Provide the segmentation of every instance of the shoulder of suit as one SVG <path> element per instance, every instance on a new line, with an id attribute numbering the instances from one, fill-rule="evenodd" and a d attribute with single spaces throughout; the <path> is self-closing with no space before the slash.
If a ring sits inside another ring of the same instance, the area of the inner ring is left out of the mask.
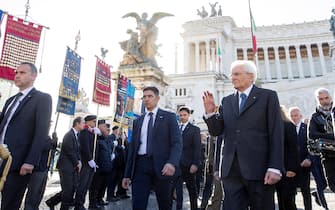
<path id="1" fill-rule="evenodd" d="M 255 86 L 254 85 L 253 90 L 258 91 L 265 93 L 273 94 L 277 94 L 277 92 L 273 90 L 264 88 L 260 88 L 260 87 Z"/>
<path id="2" fill-rule="evenodd" d="M 173 112 L 168 110 L 160 109 L 162 108 L 158 109 L 158 110 L 157 114 L 161 114 L 166 115 L 175 116 L 177 115 Z"/>
<path id="3" fill-rule="evenodd" d="M 34 89 L 33 89 L 31 93 L 32 94 L 38 95 L 42 97 L 46 97 L 51 98 L 51 95 L 47 93 Z"/>
<path id="4" fill-rule="evenodd" d="M 189 126 L 192 127 L 196 129 L 201 129 L 199 127 L 191 123 L 188 123 Z"/>

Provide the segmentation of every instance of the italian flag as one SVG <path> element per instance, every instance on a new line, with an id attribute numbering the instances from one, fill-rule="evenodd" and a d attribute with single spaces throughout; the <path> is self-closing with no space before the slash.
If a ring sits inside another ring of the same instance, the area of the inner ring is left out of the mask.
<path id="1" fill-rule="evenodd" d="M 248 11 L 250 11 L 250 15 L 251 27 L 252 43 L 253 47 L 253 52 L 255 56 L 257 52 L 256 32 L 256 25 L 254 19 L 252 15 L 251 9 Z"/>
<path id="2" fill-rule="evenodd" d="M 221 38 L 219 38 L 218 43 L 217 55 L 218 57 L 218 64 L 219 72 L 221 72 L 221 66 L 222 58 L 221 47 L 220 49 L 221 43 Z"/>

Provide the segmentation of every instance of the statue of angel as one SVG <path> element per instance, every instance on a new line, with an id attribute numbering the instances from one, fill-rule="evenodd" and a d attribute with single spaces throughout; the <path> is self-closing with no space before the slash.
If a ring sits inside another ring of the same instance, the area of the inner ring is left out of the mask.
<path id="1" fill-rule="evenodd" d="M 156 23 L 162 18 L 170 16 L 174 16 L 172 14 L 161 12 L 154 13 L 150 19 L 151 20 L 147 20 L 148 14 L 144 12 L 141 17 L 136 13 L 132 12 L 125 15 L 121 18 L 133 17 L 136 19 L 137 23 L 137 29 L 139 30 L 140 34 L 139 47 L 140 51 L 147 59 L 149 61 L 155 66 L 157 66 L 156 62 L 155 57 L 157 53 L 157 46 L 155 43 L 157 39 L 158 32 L 158 28 L 156 27 Z"/>

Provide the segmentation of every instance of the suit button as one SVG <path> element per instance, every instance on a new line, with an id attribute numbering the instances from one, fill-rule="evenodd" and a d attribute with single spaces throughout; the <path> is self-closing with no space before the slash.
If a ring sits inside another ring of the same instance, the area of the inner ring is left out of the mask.
<path id="1" fill-rule="evenodd" d="M 237 141 L 234 141 L 233 144 L 236 145 L 237 145 Z"/>
<path id="2" fill-rule="evenodd" d="M 236 133 L 240 133 L 240 132 L 239 128 L 237 131 L 236 129 Z"/>

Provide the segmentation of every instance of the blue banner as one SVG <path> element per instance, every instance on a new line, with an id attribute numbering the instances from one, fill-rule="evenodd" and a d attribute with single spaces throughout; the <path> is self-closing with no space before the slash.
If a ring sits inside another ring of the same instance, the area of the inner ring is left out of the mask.
<path id="1" fill-rule="evenodd" d="M 75 102 L 77 98 L 78 94 L 78 89 L 80 76 L 81 62 L 81 57 L 69 48 L 67 48 L 67 51 L 64 65 L 63 69 L 62 80 L 60 86 L 59 93 L 59 97 L 57 107 L 57 112 L 59 112 L 70 115 L 74 115 L 75 111 Z"/>

